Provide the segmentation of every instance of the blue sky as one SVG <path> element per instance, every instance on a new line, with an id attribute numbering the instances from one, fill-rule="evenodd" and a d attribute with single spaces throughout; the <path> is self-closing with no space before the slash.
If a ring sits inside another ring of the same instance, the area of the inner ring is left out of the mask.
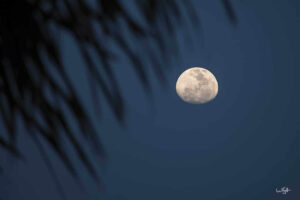
<path id="1" fill-rule="evenodd" d="M 195 0 L 195 7 L 202 21 L 202 32 L 194 31 L 192 36 L 193 42 L 189 44 L 179 29 L 181 57 L 171 62 L 171 66 L 167 73 L 168 82 L 166 87 L 162 87 L 154 76 L 152 76 L 153 94 L 149 95 L 144 90 L 129 67 L 130 63 L 124 59 L 120 60 L 119 68 L 114 69 L 120 81 L 128 109 L 126 117 L 126 127 L 120 127 L 107 107 L 103 102 L 104 117 L 93 119 L 99 130 L 109 158 L 100 169 L 106 193 L 100 191 L 82 169 L 85 187 L 92 196 L 100 199 L 161 200 L 203 199 L 208 200 L 223 199 L 227 200 L 284 199 L 275 192 L 275 188 L 287 186 L 294 190 L 284 198 L 293 200 L 300 197 L 300 167 L 299 122 L 300 101 L 299 86 L 300 58 L 299 60 L 300 34 L 300 4 L 296 1 L 265 0 L 243 1 L 232 1 L 240 23 L 236 28 L 230 24 L 219 1 Z M 6 195 L 7 199 L 59 199 L 52 179 L 29 139 L 23 136 L 20 143 L 28 156 L 27 163 L 8 160 L 6 164 L 12 168 L 0 181 L 0 192 Z M 187 104 L 180 100 L 175 91 L 175 84 L 178 77 L 185 69 L 196 66 L 203 67 L 213 72 L 219 83 L 219 93 L 214 101 L 201 105 Z M 87 86 L 81 72 L 82 64 L 71 40 L 63 35 L 62 44 L 66 63 L 69 67 L 82 99 L 90 110 L 89 98 L 85 94 Z M 67 196 L 71 199 L 88 199 L 88 195 L 81 191 L 55 155 L 51 155 Z"/>

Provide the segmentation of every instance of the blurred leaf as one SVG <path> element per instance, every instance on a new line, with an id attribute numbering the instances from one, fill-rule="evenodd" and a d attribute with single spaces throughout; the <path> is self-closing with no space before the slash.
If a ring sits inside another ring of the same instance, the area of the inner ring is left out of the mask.
<path id="1" fill-rule="evenodd" d="M 114 52 L 104 41 L 112 41 L 116 43 L 121 53 L 126 56 L 147 93 L 151 93 L 151 82 L 144 63 L 149 63 L 155 75 L 162 84 L 166 84 L 165 73 L 162 63 L 169 59 L 176 57 L 176 32 L 180 27 L 184 28 L 183 18 L 186 13 L 195 26 L 200 23 L 190 0 L 136 0 L 127 2 L 137 9 L 139 19 L 133 18 L 133 12 L 124 8 L 122 0 L 95 0 L 98 6 L 92 7 L 85 0 L 0 0 L 0 106 L 1 120 L 6 129 L 2 134 L 8 136 L 7 141 L 0 137 L 0 146 L 16 157 L 21 156 L 16 142 L 18 135 L 25 131 L 17 132 L 17 118 L 27 127 L 27 131 L 41 152 L 42 157 L 55 180 L 55 171 L 42 146 L 40 140 L 45 141 L 58 156 L 75 179 L 79 180 L 78 172 L 74 167 L 74 161 L 70 159 L 69 150 L 65 149 L 62 138 L 66 138 L 76 154 L 78 159 L 96 182 L 101 181 L 93 162 L 89 159 L 90 153 L 82 146 L 91 146 L 101 158 L 105 158 L 104 149 L 99 138 L 99 134 L 92 123 L 89 115 L 80 101 L 76 93 L 76 89 L 70 80 L 70 76 L 66 71 L 57 38 L 57 33 L 63 31 L 71 35 L 75 41 L 84 62 L 92 93 L 92 98 L 98 111 L 97 113 L 101 115 L 98 95 L 102 95 L 106 100 L 117 120 L 122 124 L 126 123 L 125 118 L 126 110 L 124 101 L 118 81 L 112 69 L 117 64 L 116 60 L 120 55 Z M 229 0 L 222 0 L 231 22 L 236 23 L 236 18 Z M 74 130 L 68 118 L 73 119 L 78 126 L 77 130 Z M 91 54 L 96 55 L 100 61 L 100 66 Z M 97 33 L 97 29 L 101 30 L 101 34 Z M 124 31 L 133 37 L 128 37 Z M 136 46 L 142 47 L 137 50 Z"/>
<path id="2" fill-rule="evenodd" d="M 231 0 L 222 0 L 223 6 L 229 19 L 232 24 L 236 25 L 238 24 L 238 20 L 237 19 L 236 14 L 230 1 Z"/>

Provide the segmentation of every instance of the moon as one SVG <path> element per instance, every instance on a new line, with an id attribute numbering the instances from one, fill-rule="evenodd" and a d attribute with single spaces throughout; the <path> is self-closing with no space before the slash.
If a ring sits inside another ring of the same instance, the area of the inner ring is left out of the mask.
<path id="1" fill-rule="evenodd" d="M 188 69 L 181 74 L 178 79 L 176 85 L 176 91 L 179 97 L 184 101 L 188 103 L 195 104 L 203 104 L 208 102 L 212 100 L 217 96 L 218 92 L 218 83 L 214 75 L 208 70 L 204 68 L 198 67 L 195 67 Z"/>

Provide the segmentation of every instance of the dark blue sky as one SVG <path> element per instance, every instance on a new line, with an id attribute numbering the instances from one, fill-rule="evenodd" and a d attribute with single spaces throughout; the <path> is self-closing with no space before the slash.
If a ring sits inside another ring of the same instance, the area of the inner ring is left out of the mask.
<path id="1" fill-rule="evenodd" d="M 104 117 L 94 119 L 99 129 L 109 157 L 104 167 L 100 169 L 106 193 L 100 191 L 82 170 L 86 187 L 93 197 L 100 199 L 141 200 L 183 200 L 215 200 L 219 199 L 230 200 L 264 200 L 279 199 L 296 200 L 300 198 L 300 131 L 299 104 L 300 100 L 299 87 L 300 60 L 299 56 L 300 48 L 300 3 L 295 0 L 272 0 L 232 1 L 240 23 L 236 28 L 230 24 L 219 1 L 195 0 L 195 6 L 203 23 L 202 32 L 193 32 L 193 43 L 188 43 L 180 32 L 180 46 L 181 58 L 172 62 L 168 74 L 168 87 L 162 87 L 152 75 L 153 95 L 145 93 L 125 59 L 119 61 L 118 68 L 114 69 L 119 78 L 128 108 L 126 128 L 120 127 L 104 102 Z M 11 169 L 0 181 L 0 193 L 5 195 L 5 200 L 26 199 L 59 199 L 53 182 L 36 149 L 32 148 L 32 142 L 24 135 L 20 142 L 28 156 L 27 163 L 6 160 Z M 186 104 L 176 96 L 175 85 L 178 76 L 186 69 L 195 66 L 204 67 L 214 73 L 219 83 L 219 93 L 215 100 L 207 104 L 201 105 Z M 85 93 L 88 87 L 81 72 L 83 63 L 80 59 L 71 39 L 63 35 L 62 45 L 66 62 L 84 102 L 89 105 L 90 100 Z M 53 160 L 67 195 L 71 200 L 89 199 L 73 181 L 58 159 L 53 155 Z M 293 190 L 285 196 L 275 193 L 275 188 L 286 186 Z"/>

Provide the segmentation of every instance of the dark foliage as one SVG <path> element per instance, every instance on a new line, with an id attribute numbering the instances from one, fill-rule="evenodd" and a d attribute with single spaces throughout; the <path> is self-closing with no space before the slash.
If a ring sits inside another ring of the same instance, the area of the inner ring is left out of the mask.
<path id="1" fill-rule="evenodd" d="M 231 3 L 230 0 L 222 0 L 224 8 L 228 17 L 232 24 L 237 25 L 238 21 L 235 13 Z"/>
<path id="2" fill-rule="evenodd" d="M 147 92 L 151 92 L 151 85 L 143 63 L 145 59 L 150 63 L 153 70 L 163 84 L 165 79 L 162 58 L 170 58 L 170 40 L 176 46 L 175 30 L 187 20 L 191 21 L 196 25 L 198 20 L 190 2 L 186 0 L 133 0 L 129 3 L 136 8 L 139 19 L 133 18 L 132 13 L 126 9 L 120 0 L 95 0 L 95 5 L 88 4 L 86 0 L 0 0 L 0 119 L 7 130 L 0 134 L 0 146 L 14 157 L 23 157 L 17 143 L 18 132 L 16 123 L 21 122 L 27 128 L 27 132 L 37 146 L 53 177 L 56 177 L 41 140 L 47 142 L 58 155 L 73 177 L 78 178 L 78 173 L 75 169 L 62 142 L 62 137 L 67 138 L 76 152 L 77 156 L 91 176 L 98 182 L 99 176 L 92 163 L 87 152 L 82 146 L 88 144 L 103 158 L 104 150 L 87 112 L 80 101 L 65 69 L 59 47 L 57 33 L 62 30 L 73 37 L 86 65 L 86 73 L 90 82 L 91 92 L 97 108 L 98 94 L 102 95 L 120 123 L 124 123 L 124 116 L 125 112 L 124 103 L 115 74 L 112 72 L 113 62 L 119 56 L 108 47 L 102 44 L 107 40 L 114 41 L 121 51 L 131 62 L 137 76 Z M 236 18 L 228 0 L 222 0 L 231 22 L 236 23 Z M 143 56 L 133 48 L 132 43 L 137 43 L 144 46 Z M 74 129 L 67 119 L 67 111 L 78 125 L 77 130 Z M 135 41 L 130 40 L 122 33 L 127 30 L 133 37 Z M 96 64 L 92 54 L 96 54 L 101 62 L 100 66 Z M 79 142 L 77 135 L 85 139 Z M 99 67 L 103 72 L 99 72 Z"/>

